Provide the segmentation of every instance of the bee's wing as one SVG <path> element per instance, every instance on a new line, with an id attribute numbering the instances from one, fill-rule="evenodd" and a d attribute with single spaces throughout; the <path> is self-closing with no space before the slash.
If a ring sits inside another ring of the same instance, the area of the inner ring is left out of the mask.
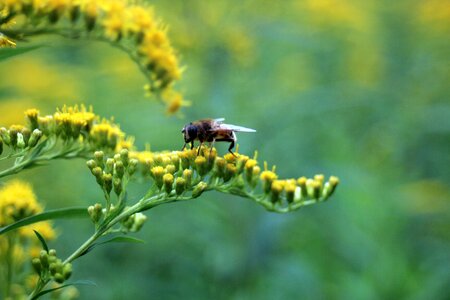
<path id="1" fill-rule="evenodd" d="M 221 122 L 222 124 L 225 119 L 226 118 L 217 118 L 212 120 L 216 121 L 215 122 L 220 124 Z"/>
<path id="2" fill-rule="evenodd" d="M 256 130 L 240 126 L 228 124 L 223 124 L 223 123 L 219 125 L 219 128 L 222 129 L 230 130 L 238 132 L 256 132 Z"/>

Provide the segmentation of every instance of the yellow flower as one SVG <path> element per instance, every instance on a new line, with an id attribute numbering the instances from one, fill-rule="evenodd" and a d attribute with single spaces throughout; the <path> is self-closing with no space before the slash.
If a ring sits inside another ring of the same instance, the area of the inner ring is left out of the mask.
<path id="1" fill-rule="evenodd" d="M 16 47 L 16 43 L 1 33 L 0 34 L 0 48 L 8 47 L 10 48 L 14 48 Z"/>
<path id="2" fill-rule="evenodd" d="M 35 214 L 41 211 L 42 209 L 36 199 L 36 197 L 32 190 L 31 186 L 27 183 L 17 180 L 13 180 L 4 185 L 0 190 L 0 226 L 4 226 L 12 223 L 16 221 Z"/>

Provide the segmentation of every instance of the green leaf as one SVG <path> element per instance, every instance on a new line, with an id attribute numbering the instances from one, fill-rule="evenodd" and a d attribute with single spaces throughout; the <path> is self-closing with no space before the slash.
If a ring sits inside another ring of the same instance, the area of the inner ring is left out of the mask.
<path id="1" fill-rule="evenodd" d="M 43 221 L 55 219 L 80 218 L 88 218 L 89 216 L 85 207 L 74 207 L 68 208 L 58 209 L 52 210 L 31 216 L 20 220 L 14 223 L 4 227 L 0 228 L 0 235 L 15 229 L 28 225 Z"/>
<path id="2" fill-rule="evenodd" d="M 0 51 L 0 61 L 5 60 L 9 58 L 14 56 L 23 54 L 33 50 L 35 50 L 42 47 L 42 45 L 36 45 L 32 46 L 25 47 L 11 48 L 1 48 Z"/>
<path id="3" fill-rule="evenodd" d="M 97 246 L 109 243 L 145 243 L 145 241 L 140 239 L 128 236 L 117 236 L 102 242 L 95 243 L 91 245 L 83 252 L 76 258 L 78 258 L 85 255 L 91 251 Z"/>
<path id="4" fill-rule="evenodd" d="M 126 236 L 116 236 L 116 237 L 109 239 L 109 240 L 97 243 L 97 245 L 101 245 L 109 243 L 145 243 L 145 241 L 134 237 Z"/>
<path id="5" fill-rule="evenodd" d="M 43 237 L 38 231 L 34 230 L 33 230 L 36 235 L 40 241 L 42 245 L 44 250 L 48 253 L 49 249 L 48 250 L 48 246 L 44 238 Z"/>
<path id="6" fill-rule="evenodd" d="M 93 282 L 88 280 L 79 280 L 72 283 L 65 284 L 55 288 L 49 289 L 42 291 L 34 296 L 31 300 L 37 299 L 42 296 L 48 293 L 64 288 L 69 286 L 80 285 L 90 285 L 95 286 L 97 285 Z"/>

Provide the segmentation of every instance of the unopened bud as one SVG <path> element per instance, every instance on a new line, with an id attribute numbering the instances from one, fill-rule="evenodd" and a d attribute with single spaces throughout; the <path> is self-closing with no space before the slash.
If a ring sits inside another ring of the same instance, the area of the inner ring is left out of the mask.
<path id="1" fill-rule="evenodd" d="M 122 190 L 122 180 L 119 178 L 114 178 L 113 183 L 113 188 L 116 195 L 119 196 L 121 194 Z"/>
<path id="2" fill-rule="evenodd" d="M 104 166 L 104 152 L 102 151 L 95 151 L 94 156 L 94 158 L 98 166 L 100 166 L 102 169 Z"/>
<path id="3" fill-rule="evenodd" d="M 225 168 L 224 177 L 223 176 L 224 182 L 227 182 L 237 174 L 237 169 L 235 165 L 231 163 L 228 163 Z"/>
<path id="4" fill-rule="evenodd" d="M 17 144 L 16 144 L 18 148 L 22 149 L 23 148 L 26 146 L 23 135 L 21 134 L 23 133 L 18 133 L 16 134 L 17 138 Z"/>
<path id="5" fill-rule="evenodd" d="M 31 136 L 31 132 L 28 128 L 24 127 L 21 131 L 21 132 L 25 146 L 27 146 L 30 138 Z"/>
<path id="6" fill-rule="evenodd" d="M 137 168 L 139 160 L 138 162 L 138 160 L 133 158 L 134 159 L 130 159 L 129 164 L 127 169 L 128 173 L 130 176 L 134 174 Z"/>
<path id="7" fill-rule="evenodd" d="M 175 190 L 177 195 L 181 195 L 184 191 L 186 187 L 186 182 L 184 178 L 180 177 L 179 176 L 176 180 L 175 185 Z"/>
<path id="8" fill-rule="evenodd" d="M 93 170 L 96 166 L 97 168 L 97 164 L 92 158 L 90 161 L 89 159 L 86 163 L 87 167 L 91 170 L 92 173 L 93 171 Z"/>
<path id="9" fill-rule="evenodd" d="M 129 151 L 126 149 L 121 149 L 120 152 L 120 156 L 124 166 L 127 167 L 129 162 Z"/>
<path id="10" fill-rule="evenodd" d="M 171 193 L 174 180 L 174 176 L 170 173 L 168 173 L 163 176 L 164 187 L 167 194 L 169 194 Z"/>
<path id="11" fill-rule="evenodd" d="M 151 170 L 151 173 L 155 181 L 155 183 L 160 190 L 163 185 L 163 176 L 165 173 L 165 171 L 163 167 L 159 166 L 155 167 L 154 166 Z"/>
<path id="12" fill-rule="evenodd" d="M 272 182 L 271 189 L 271 199 L 272 203 L 275 203 L 280 201 L 280 195 L 283 190 L 283 185 L 280 180 L 276 180 Z"/>
<path id="13" fill-rule="evenodd" d="M 35 270 L 37 274 L 40 274 L 42 270 L 42 266 L 41 262 L 39 258 L 33 258 L 31 262 L 32 264 L 33 269 Z"/>
<path id="14" fill-rule="evenodd" d="M 3 127 L 1 127 L 0 130 L 0 137 L 6 145 L 9 145 L 10 143 L 10 138 L 9 133 L 7 129 Z"/>
<path id="15" fill-rule="evenodd" d="M 334 192 L 336 188 L 339 183 L 339 179 L 337 177 L 333 176 L 331 176 L 328 181 L 325 185 L 323 191 L 323 196 L 326 198 L 330 197 Z"/>
<path id="16" fill-rule="evenodd" d="M 186 169 L 183 171 L 183 175 L 182 175 L 185 181 L 186 187 L 190 187 L 191 186 L 192 176 L 192 170 L 188 169 Z"/>
<path id="17" fill-rule="evenodd" d="M 42 136 L 44 134 L 38 129 L 34 129 L 32 133 L 31 134 L 30 138 L 28 142 L 28 146 L 30 147 L 34 147 L 38 142 Z"/>
<path id="18" fill-rule="evenodd" d="M 115 163 L 114 159 L 110 158 L 109 157 L 106 161 L 105 166 L 105 172 L 108 173 L 113 173 L 114 169 L 114 165 Z"/>
<path id="19" fill-rule="evenodd" d="M 70 263 L 66 263 L 63 267 L 62 274 L 65 280 L 69 279 L 70 275 L 71 277 L 72 271 L 72 265 Z"/>
<path id="20" fill-rule="evenodd" d="M 201 181 L 195 186 L 193 191 L 192 193 L 192 197 L 195 198 L 199 197 L 206 189 L 208 185 L 205 182 Z"/>
<path id="21" fill-rule="evenodd" d="M 122 179 L 125 172 L 125 167 L 122 161 L 116 161 L 114 169 L 115 173 L 114 175 L 119 178 Z"/>
<path id="22" fill-rule="evenodd" d="M 58 273 L 57 272 L 54 276 L 54 280 L 58 283 L 63 283 L 64 281 L 64 276 L 62 274 Z"/>
<path id="23" fill-rule="evenodd" d="M 104 173 L 106 174 L 103 174 L 104 188 L 107 194 L 109 195 L 112 189 L 112 175 L 108 173 Z"/>
<path id="24" fill-rule="evenodd" d="M 41 263 L 44 268 L 47 268 L 49 266 L 48 255 L 47 251 L 43 250 L 42 251 L 41 249 L 39 258 Z"/>
<path id="25" fill-rule="evenodd" d="M 176 169 L 174 165 L 170 164 L 166 166 L 165 169 L 166 173 L 174 174 L 176 171 Z"/>
<path id="26" fill-rule="evenodd" d="M 206 175 L 208 171 L 207 166 L 207 162 L 206 158 L 202 156 L 198 156 L 195 160 L 194 162 L 196 167 L 196 169 L 199 175 L 202 177 Z"/>

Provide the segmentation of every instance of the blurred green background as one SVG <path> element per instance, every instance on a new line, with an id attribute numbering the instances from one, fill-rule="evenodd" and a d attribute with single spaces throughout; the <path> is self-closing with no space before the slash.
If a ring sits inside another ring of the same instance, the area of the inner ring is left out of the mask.
<path id="1" fill-rule="evenodd" d="M 4 62 L 0 66 L 0 124 L 5 125 L 22 122 L 25 108 L 37 107 L 44 113 L 51 113 L 57 105 L 81 103 L 92 104 L 97 113 L 106 117 L 114 116 L 125 132 L 136 137 L 136 144 L 142 149 L 147 141 L 153 150 L 180 149 L 183 143 L 180 129 L 188 121 L 206 117 L 225 117 L 227 122 L 257 129 L 257 134 L 239 134 L 240 152 L 250 155 L 258 149 L 260 160 L 275 164 L 280 176 L 288 178 L 321 173 L 340 176 L 341 184 L 331 201 L 287 215 L 270 214 L 250 201 L 212 192 L 194 201 L 159 207 L 146 213 L 150 219 L 138 236 L 148 242 L 144 245 L 122 244 L 100 247 L 75 263 L 74 279 L 91 279 L 98 287 L 80 287 L 81 299 L 430 299 L 450 299 L 450 138 L 449 59 L 450 5 L 448 1 L 326 0 L 292 1 L 168 1 L 151 1 L 157 14 L 169 27 L 169 35 L 186 69 L 179 88 L 193 105 L 183 110 L 183 116 L 166 117 L 164 107 L 143 96 L 144 78 L 125 54 L 100 43 L 72 41 L 46 36 L 31 42 L 48 46 Z M 48 166 L 23 172 L 20 176 L 32 183 L 39 198 L 48 209 L 95 203 L 103 197 L 82 160 L 53 162 Z M 51 245 L 65 257 L 92 232 L 91 224 L 84 220 L 56 221 L 60 237 Z M 136 197 L 144 193 L 145 185 L 134 184 L 130 193 Z M 219 151 L 225 154 L 227 145 L 219 145 Z"/>

